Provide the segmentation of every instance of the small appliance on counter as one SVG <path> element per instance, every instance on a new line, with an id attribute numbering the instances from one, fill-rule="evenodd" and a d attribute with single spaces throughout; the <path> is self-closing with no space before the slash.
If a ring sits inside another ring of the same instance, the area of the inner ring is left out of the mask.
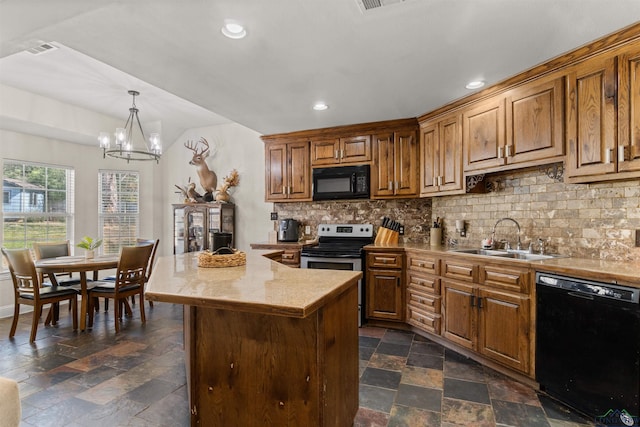
<path id="1" fill-rule="evenodd" d="M 294 219 L 288 218 L 279 221 L 278 232 L 278 241 L 283 242 L 297 242 L 299 238 L 299 222 Z"/>
<path id="2" fill-rule="evenodd" d="M 232 248 L 232 233 L 219 232 L 211 230 L 211 251 L 215 251 L 223 247 L 227 247 Z"/>

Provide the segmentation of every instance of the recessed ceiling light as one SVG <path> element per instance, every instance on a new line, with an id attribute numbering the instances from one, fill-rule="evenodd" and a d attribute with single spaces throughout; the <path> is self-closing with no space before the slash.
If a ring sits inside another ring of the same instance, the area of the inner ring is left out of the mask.
<path id="1" fill-rule="evenodd" d="M 318 102 L 313 105 L 313 109 L 317 111 L 321 111 L 325 110 L 329 108 L 327 104 L 323 102 Z"/>
<path id="2" fill-rule="evenodd" d="M 468 83 L 467 83 L 465 87 L 468 89 L 477 89 L 483 87 L 485 84 L 485 82 L 481 80 L 475 80 L 477 81 L 472 81 Z"/>
<path id="3" fill-rule="evenodd" d="M 229 38 L 236 39 L 240 39 L 245 37 L 247 33 L 243 26 L 239 22 L 234 20 L 227 19 L 224 21 L 224 25 L 221 30 L 222 34 Z"/>

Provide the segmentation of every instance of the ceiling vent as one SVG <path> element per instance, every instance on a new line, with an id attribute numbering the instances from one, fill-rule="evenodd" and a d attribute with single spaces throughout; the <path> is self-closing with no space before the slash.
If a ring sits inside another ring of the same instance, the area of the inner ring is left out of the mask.
<path id="1" fill-rule="evenodd" d="M 38 55 L 54 50 L 58 49 L 59 48 L 51 43 L 43 43 L 39 45 L 29 49 L 26 51 L 34 55 Z"/>
<path id="2" fill-rule="evenodd" d="M 357 3 L 362 13 L 364 13 L 376 9 L 407 1 L 408 0 L 356 0 Z"/>

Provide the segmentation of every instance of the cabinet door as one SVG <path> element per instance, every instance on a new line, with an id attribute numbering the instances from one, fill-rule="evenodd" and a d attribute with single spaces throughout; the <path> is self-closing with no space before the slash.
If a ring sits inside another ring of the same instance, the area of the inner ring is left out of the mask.
<path id="1" fill-rule="evenodd" d="M 440 175 L 439 126 L 437 122 L 420 127 L 420 194 L 424 195 L 438 192 L 438 178 Z"/>
<path id="2" fill-rule="evenodd" d="M 185 230 L 186 240 L 185 251 L 188 252 L 198 251 L 206 249 L 206 226 L 205 209 L 194 207 L 189 207 L 185 209 Z"/>
<path id="3" fill-rule="evenodd" d="M 564 152 L 563 78 L 558 78 L 544 83 L 527 85 L 511 91 L 506 98 L 506 120 L 507 128 L 505 154 L 507 163 L 519 163 L 527 161 L 537 161 L 562 156 Z"/>
<path id="4" fill-rule="evenodd" d="M 505 128 L 504 98 L 500 96 L 483 102 L 463 113 L 463 133 L 464 171 L 471 171 L 500 166 L 505 164 L 504 154 Z"/>
<path id="5" fill-rule="evenodd" d="M 373 167 L 371 173 L 371 182 L 372 196 L 394 196 L 395 168 L 394 134 L 390 132 L 381 134 L 373 135 L 373 139 L 372 143 L 373 147 Z"/>
<path id="6" fill-rule="evenodd" d="M 331 138 L 333 139 L 317 140 L 311 141 L 311 166 L 324 165 L 334 165 L 340 163 L 340 140 L 336 138 Z"/>
<path id="7" fill-rule="evenodd" d="M 186 245 L 185 242 L 185 226 L 184 222 L 185 216 L 185 212 L 184 208 L 174 208 L 174 254 L 181 254 L 185 252 Z"/>
<path id="8" fill-rule="evenodd" d="M 640 50 L 636 47 L 635 49 L 624 53 L 619 56 L 618 70 L 619 78 L 619 91 L 618 114 L 619 125 L 618 136 L 618 172 L 625 172 L 640 171 Z"/>
<path id="9" fill-rule="evenodd" d="M 527 374 L 530 368 L 529 357 L 530 348 L 529 317 L 529 298 L 524 296 L 480 288 L 478 293 L 479 323 L 478 351 L 488 357 Z"/>
<path id="10" fill-rule="evenodd" d="M 416 137 L 416 131 L 413 129 L 394 132 L 395 156 L 395 195 L 401 196 L 416 195 L 417 191 L 418 167 L 418 145 Z"/>
<path id="11" fill-rule="evenodd" d="M 463 189 L 462 172 L 462 146 L 461 123 L 462 118 L 459 114 L 444 120 L 440 123 L 440 146 L 439 150 L 440 162 L 440 173 L 439 192 L 446 192 Z"/>
<path id="12" fill-rule="evenodd" d="M 349 163 L 363 163 L 371 161 L 371 139 L 370 135 L 364 135 L 362 136 L 357 136 L 342 138 L 340 138 L 340 153 L 339 151 L 340 162 L 344 164 Z"/>
<path id="13" fill-rule="evenodd" d="M 284 143 L 270 143 L 265 146 L 266 153 L 265 154 L 266 182 L 265 197 L 266 201 L 282 200 L 287 198 L 287 184 L 286 180 L 287 174 L 287 145 Z"/>
<path id="14" fill-rule="evenodd" d="M 389 270 L 369 269 L 367 275 L 367 317 L 372 319 L 391 320 L 403 321 L 404 305 L 402 283 L 402 270 Z"/>
<path id="15" fill-rule="evenodd" d="M 475 308 L 475 286 L 442 279 L 443 299 L 443 305 L 444 327 L 443 336 L 451 341 L 468 348 L 475 349 L 477 311 Z"/>
<path id="16" fill-rule="evenodd" d="M 566 113 L 568 152 L 566 170 L 567 178 L 609 174 L 616 172 L 615 155 L 616 142 L 615 138 L 616 122 L 616 59 L 613 55 L 602 59 L 589 61 L 575 68 L 568 76 L 567 84 L 568 90 L 567 115 Z"/>
<path id="17" fill-rule="evenodd" d="M 310 163 L 309 142 L 303 140 L 302 142 L 292 143 L 288 143 L 288 167 L 287 174 L 289 186 L 288 195 L 288 199 L 311 199 L 311 189 L 310 176 L 311 170 Z"/>

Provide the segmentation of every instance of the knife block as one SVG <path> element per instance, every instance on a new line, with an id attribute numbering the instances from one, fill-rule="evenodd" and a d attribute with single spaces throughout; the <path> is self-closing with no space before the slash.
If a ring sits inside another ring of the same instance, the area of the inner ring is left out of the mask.
<path id="1" fill-rule="evenodd" d="M 376 237 L 375 242 L 376 245 L 382 245 L 397 244 L 399 240 L 399 233 L 384 227 L 379 227 Z"/>

